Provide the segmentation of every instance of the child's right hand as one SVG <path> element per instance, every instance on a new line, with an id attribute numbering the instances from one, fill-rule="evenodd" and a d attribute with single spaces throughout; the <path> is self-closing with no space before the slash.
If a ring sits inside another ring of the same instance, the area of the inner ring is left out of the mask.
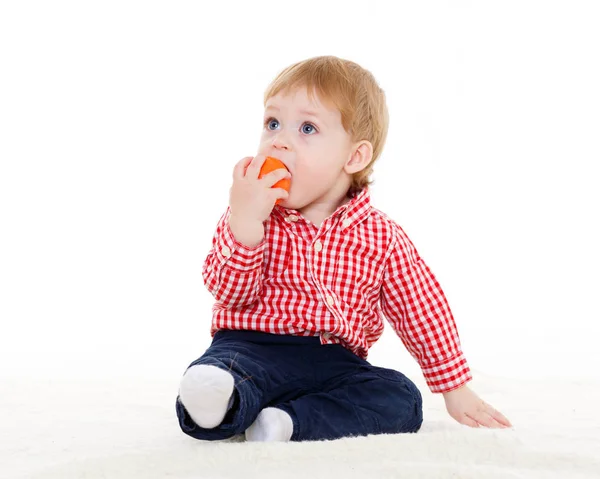
<path id="1" fill-rule="evenodd" d="M 263 223 L 270 215 L 278 199 L 287 199 L 289 195 L 287 191 L 281 188 L 271 188 L 274 184 L 285 178 L 291 178 L 290 174 L 286 169 L 280 168 L 269 173 L 259 179 L 260 170 L 266 158 L 263 154 L 252 157 L 245 157 L 235 165 L 233 173 L 233 183 L 230 189 L 230 197 L 229 204 L 231 211 L 231 216 L 250 225 Z"/>

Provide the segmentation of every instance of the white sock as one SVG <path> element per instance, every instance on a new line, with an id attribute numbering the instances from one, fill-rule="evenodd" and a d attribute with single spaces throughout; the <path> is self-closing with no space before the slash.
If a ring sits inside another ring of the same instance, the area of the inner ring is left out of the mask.
<path id="1" fill-rule="evenodd" d="M 253 424 L 245 431 L 246 441 L 289 441 L 293 433 L 293 423 L 289 414 L 278 408 L 269 407 L 262 410 Z"/>
<path id="2" fill-rule="evenodd" d="M 185 373 L 180 384 L 179 395 L 182 403 L 194 422 L 200 427 L 208 429 L 214 428 L 222 422 L 227 412 L 234 387 L 234 377 L 228 372 L 213 365 L 196 365 L 189 368 Z"/>

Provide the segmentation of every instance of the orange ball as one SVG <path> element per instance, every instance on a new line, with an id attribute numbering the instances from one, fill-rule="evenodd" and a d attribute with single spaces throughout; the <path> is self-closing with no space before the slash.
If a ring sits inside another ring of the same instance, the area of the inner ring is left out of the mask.
<path id="1" fill-rule="evenodd" d="M 287 169 L 283 162 L 273 157 L 266 157 L 265 161 L 263 164 L 259 173 L 259 178 L 261 178 L 265 175 L 275 170 L 282 168 Z M 282 188 L 289 192 L 291 181 L 290 179 L 282 179 L 276 183 L 271 187 L 276 188 Z M 276 205 L 282 201 L 279 198 L 276 202 Z"/>

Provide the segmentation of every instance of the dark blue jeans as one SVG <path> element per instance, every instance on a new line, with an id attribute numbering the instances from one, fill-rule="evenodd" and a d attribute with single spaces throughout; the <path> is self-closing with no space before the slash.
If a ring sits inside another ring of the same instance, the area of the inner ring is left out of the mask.
<path id="1" fill-rule="evenodd" d="M 177 396 L 176 409 L 181 429 L 191 437 L 202 440 L 221 440 L 243 433 L 255 420 L 261 410 L 267 407 L 274 407 L 284 410 L 291 416 L 294 427 L 291 441 L 326 440 L 373 434 L 417 432 L 422 424 L 422 397 L 415 384 L 400 372 L 373 366 L 340 345 L 321 345 L 318 337 L 283 336 L 251 331 L 222 331 L 216 333 L 210 346 L 203 355 L 189 365 L 213 365 L 228 371 L 234 376 L 235 387 L 230 407 L 222 423 L 214 429 L 204 429 L 195 424 Z"/>

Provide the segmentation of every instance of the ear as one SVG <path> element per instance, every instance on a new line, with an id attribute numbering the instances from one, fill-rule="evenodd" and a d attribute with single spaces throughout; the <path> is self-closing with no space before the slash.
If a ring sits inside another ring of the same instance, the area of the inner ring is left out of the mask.
<path id="1" fill-rule="evenodd" d="M 345 171 L 349 174 L 353 174 L 362 170 L 371 162 L 373 154 L 373 148 L 371 143 L 365 139 L 353 145 L 351 152 L 350 158 L 344 166 Z"/>

